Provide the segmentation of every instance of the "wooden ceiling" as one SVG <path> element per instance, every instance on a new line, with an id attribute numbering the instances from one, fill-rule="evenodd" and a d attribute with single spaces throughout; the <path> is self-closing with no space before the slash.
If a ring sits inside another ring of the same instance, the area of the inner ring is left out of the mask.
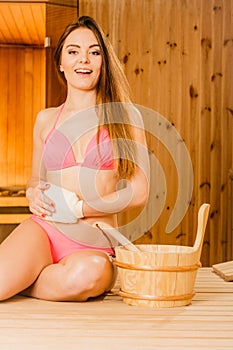
<path id="1" fill-rule="evenodd" d="M 0 44 L 15 44 L 38 45 L 40 46 L 44 45 L 45 33 L 45 3 L 18 3 L 0 2 Z"/>
<path id="2" fill-rule="evenodd" d="M 49 21 L 51 22 L 51 17 L 56 17 L 57 23 L 63 25 L 63 16 L 67 22 L 66 16 L 67 18 L 77 10 L 77 0 L 39 0 L 35 1 L 25 0 L 23 1 L 15 0 L 2 1 L 0 0 L 0 45 L 23 45 L 44 46 L 45 36 L 46 38 L 46 27 Z M 54 27 L 50 30 L 57 31 Z M 46 21 L 46 14 L 48 18 Z"/>

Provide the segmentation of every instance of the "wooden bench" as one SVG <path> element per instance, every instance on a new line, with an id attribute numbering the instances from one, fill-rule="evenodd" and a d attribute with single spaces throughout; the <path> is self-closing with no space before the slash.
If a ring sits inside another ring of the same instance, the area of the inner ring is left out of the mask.
<path id="1" fill-rule="evenodd" d="M 18 224 L 25 220 L 26 219 L 32 215 L 28 212 L 29 213 L 12 213 L 10 212 L 10 208 L 14 209 L 14 212 L 16 208 L 25 208 L 25 211 L 29 211 L 28 208 L 28 202 L 26 198 L 27 197 L 21 196 L 23 197 L 7 197 L 3 196 L 1 197 L 0 198 L 0 224 Z M 1 208 L 9 208 L 9 212 L 1 212 Z"/>

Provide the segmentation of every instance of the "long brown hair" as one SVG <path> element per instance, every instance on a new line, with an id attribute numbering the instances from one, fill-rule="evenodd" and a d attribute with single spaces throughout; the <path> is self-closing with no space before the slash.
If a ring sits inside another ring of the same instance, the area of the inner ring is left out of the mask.
<path id="1" fill-rule="evenodd" d="M 66 82 L 63 72 L 60 72 L 61 55 L 64 43 L 68 35 L 73 31 L 81 27 L 90 29 L 95 35 L 101 50 L 102 58 L 103 58 L 100 76 L 97 88 L 97 111 L 100 120 L 99 124 L 105 126 L 109 133 L 110 138 L 114 140 L 113 145 L 115 157 L 118 159 L 118 172 L 120 178 L 129 178 L 134 174 L 136 166 L 134 161 L 136 151 L 134 146 L 132 133 L 127 105 L 131 104 L 130 91 L 129 85 L 120 62 L 111 44 L 108 39 L 94 19 L 88 16 L 82 16 L 75 22 L 67 26 L 59 40 L 55 51 L 54 56 L 57 72 L 64 82 Z"/>

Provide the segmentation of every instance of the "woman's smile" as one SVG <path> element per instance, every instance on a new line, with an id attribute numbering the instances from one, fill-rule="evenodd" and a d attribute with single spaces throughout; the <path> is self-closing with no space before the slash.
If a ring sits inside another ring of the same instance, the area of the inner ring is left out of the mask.
<path id="1" fill-rule="evenodd" d="M 62 53 L 60 69 L 64 74 L 66 78 L 68 86 L 71 86 L 77 89 L 86 90 L 91 90 L 95 89 L 98 83 L 101 70 L 102 62 L 102 57 L 100 47 L 98 42 L 93 32 L 86 28 L 79 28 L 70 33 L 70 34 L 66 39 L 64 45 Z"/>

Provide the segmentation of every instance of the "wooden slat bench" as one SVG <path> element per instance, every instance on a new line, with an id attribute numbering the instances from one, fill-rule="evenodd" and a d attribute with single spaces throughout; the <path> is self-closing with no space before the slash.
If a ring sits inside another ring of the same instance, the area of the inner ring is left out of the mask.
<path id="1" fill-rule="evenodd" d="M 195 287 L 196 293 L 192 301 L 191 305 L 173 308 L 163 308 L 159 309 L 139 306 L 130 306 L 124 303 L 120 297 L 108 292 L 105 297 L 100 297 L 84 303 L 51 302 L 18 296 L 0 303 L 0 350 L 7 350 L 13 349 L 22 350 L 45 350 L 49 349 L 64 350 L 110 350 L 205 350 L 233 350 L 233 283 L 225 281 L 213 272 L 211 268 L 201 268 L 198 272 Z M 119 290 L 118 279 L 113 290 Z"/>
<path id="2" fill-rule="evenodd" d="M 20 223 L 31 215 L 29 212 L 28 207 L 28 203 L 26 199 L 27 198 L 23 196 L 21 197 L 10 197 L 0 196 L 0 224 L 18 224 Z M 16 212 L 18 207 L 18 212 Z M 13 214 L 11 211 L 12 208 Z M 6 210 L 2 209 L 7 209 L 7 212 Z M 26 210 L 21 210 L 24 209 Z"/>

